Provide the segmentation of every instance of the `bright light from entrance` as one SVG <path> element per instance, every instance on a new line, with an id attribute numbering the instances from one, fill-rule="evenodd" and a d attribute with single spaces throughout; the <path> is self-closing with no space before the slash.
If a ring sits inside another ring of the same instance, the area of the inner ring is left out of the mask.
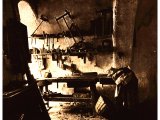
<path id="1" fill-rule="evenodd" d="M 28 32 L 28 36 L 30 36 L 36 28 L 38 24 L 36 18 L 36 17 L 30 6 L 27 2 L 23 1 L 21 1 L 18 3 L 18 7 L 20 16 L 20 21 L 27 26 Z"/>

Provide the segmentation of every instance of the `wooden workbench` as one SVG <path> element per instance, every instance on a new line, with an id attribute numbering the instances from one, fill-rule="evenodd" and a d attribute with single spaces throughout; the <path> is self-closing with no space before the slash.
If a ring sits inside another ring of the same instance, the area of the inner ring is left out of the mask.
<path id="1" fill-rule="evenodd" d="M 53 95 L 49 97 L 45 98 L 45 100 L 50 101 L 54 101 L 75 102 L 75 101 L 78 102 L 91 102 L 92 104 L 93 112 L 95 112 L 96 96 L 97 93 L 96 88 L 96 83 L 99 82 L 103 84 L 115 84 L 113 80 L 104 75 L 99 75 L 97 76 L 76 76 L 62 77 L 46 78 L 41 78 L 37 79 L 37 82 L 42 84 L 46 87 L 46 91 L 48 91 L 48 85 L 54 82 L 56 83 L 60 83 L 65 82 L 70 87 L 77 88 L 86 87 L 90 87 L 90 89 L 91 97 L 83 98 L 75 98 L 74 96 L 70 95 L 60 95 L 62 94 L 57 95 Z"/>

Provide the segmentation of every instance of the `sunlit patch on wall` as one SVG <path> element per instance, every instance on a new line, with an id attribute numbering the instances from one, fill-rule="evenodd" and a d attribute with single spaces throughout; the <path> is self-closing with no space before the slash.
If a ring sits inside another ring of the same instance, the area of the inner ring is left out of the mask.
<path id="1" fill-rule="evenodd" d="M 18 6 L 20 17 L 20 21 L 27 26 L 28 32 L 28 36 L 30 36 L 33 32 L 39 23 L 36 19 L 36 17 L 30 5 L 28 5 L 30 4 L 24 1 L 20 1 L 18 4 Z"/>

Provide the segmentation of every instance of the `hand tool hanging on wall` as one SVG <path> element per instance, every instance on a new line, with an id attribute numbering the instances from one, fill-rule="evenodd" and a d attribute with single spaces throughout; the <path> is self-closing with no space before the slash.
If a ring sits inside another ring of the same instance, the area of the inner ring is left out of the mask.
<path id="1" fill-rule="evenodd" d="M 35 46 L 36 44 L 36 38 L 34 39 L 35 41 Z"/>
<path id="2" fill-rule="evenodd" d="M 60 24 L 59 25 L 59 20 L 62 19 L 63 19 L 70 33 L 70 34 L 72 37 L 75 43 L 76 43 L 76 41 L 74 37 L 68 24 L 65 18 L 65 16 L 68 16 L 66 15 L 70 16 L 70 13 L 67 11 L 64 12 L 66 13 L 61 16 L 57 18 L 56 19 L 57 22 L 60 29 L 61 31 L 62 29 L 62 28 Z M 63 32 L 64 34 L 64 31 Z"/>
<path id="3" fill-rule="evenodd" d="M 60 66 L 60 60 L 62 60 L 62 56 L 60 48 L 60 45 L 56 50 L 57 62 L 57 66 Z"/>
<path id="4" fill-rule="evenodd" d="M 71 15 L 69 11 L 67 10 L 64 11 L 67 13 L 68 13 L 68 15 L 72 23 L 70 27 L 71 30 L 72 28 L 75 29 L 81 39 L 82 42 L 84 39 L 79 29 L 79 28 L 73 20 Z"/>
<path id="5" fill-rule="evenodd" d="M 54 37 L 52 40 L 52 52 L 54 49 Z"/>
<path id="6" fill-rule="evenodd" d="M 46 36 L 46 46 L 48 47 L 47 50 L 47 54 L 50 50 L 49 49 L 49 39 L 47 33 Z"/>
<path id="7" fill-rule="evenodd" d="M 44 21 L 47 22 L 49 22 L 48 18 L 46 16 L 42 15 L 41 15 L 40 19 L 42 20 L 35 30 L 31 35 L 32 37 L 34 34 L 38 29 Z"/>
<path id="8" fill-rule="evenodd" d="M 43 34 L 44 42 L 43 48 L 44 50 L 44 45 L 47 45 L 46 40 L 47 36 L 45 32 L 43 30 Z"/>
<path id="9" fill-rule="evenodd" d="M 47 67 L 47 58 L 43 56 L 42 57 L 42 62 L 45 70 Z"/>
<path id="10" fill-rule="evenodd" d="M 56 20 L 61 31 L 62 31 L 63 31 L 63 35 L 64 33 L 65 32 L 62 30 L 62 26 L 60 25 L 59 20 L 61 20 L 62 19 L 66 25 L 69 31 L 69 32 L 75 43 L 70 47 L 67 48 L 67 53 L 64 54 L 68 54 L 72 56 L 78 56 L 78 57 L 83 59 L 84 61 L 84 63 L 86 63 L 86 59 L 87 55 L 86 57 L 87 52 L 94 52 L 94 48 L 90 43 L 84 42 L 84 40 L 82 34 L 80 33 L 80 29 L 78 27 L 74 22 L 70 13 L 68 10 L 65 10 L 65 13 L 59 17 L 56 18 Z M 68 19 L 68 16 L 71 22 L 71 25 L 69 26 L 68 22 L 66 18 L 67 17 Z M 78 35 L 77 37 L 81 38 L 79 39 L 81 40 L 77 41 L 76 42 L 75 35 Z M 67 35 L 68 32 L 67 31 L 65 35 Z M 57 59 L 58 60 L 57 63 L 60 61 Z M 75 33 L 76 31 L 76 34 Z M 58 37 L 57 38 L 58 40 Z"/>
<path id="11" fill-rule="evenodd" d="M 46 46 L 50 46 L 49 45 L 48 35 L 46 35 L 46 39 L 47 43 L 46 41 Z"/>
<path id="12" fill-rule="evenodd" d="M 46 35 L 44 30 L 43 33 L 43 38 L 46 38 Z"/>
<path id="13" fill-rule="evenodd" d="M 44 45 L 46 44 L 43 44 L 42 53 L 46 52 L 45 51 Z"/>
<path id="14" fill-rule="evenodd" d="M 50 38 L 48 38 L 48 50 L 50 53 Z"/>
<path id="15" fill-rule="evenodd" d="M 31 36 L 31 45 L 33 48 L 32 44 L 33 46 L 33 38 Z"/>
<path id="16" fill-rule="evenodd" d="M 44 57 L 44 55 L 42 55 L 42 63 L 44 67 L 43 69 L 46 69 L 47 67 L 47 56 Z M 46 52 L 43 44 L 43 53 L 47 53 Z"/>

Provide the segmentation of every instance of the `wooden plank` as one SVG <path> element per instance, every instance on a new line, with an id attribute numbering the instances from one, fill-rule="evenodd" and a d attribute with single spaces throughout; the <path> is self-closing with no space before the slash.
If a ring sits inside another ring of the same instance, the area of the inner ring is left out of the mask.
<path id="1" fill-rule="evenodd" d="M 49 101 L 55 101 L 68 102 L 90 102 L 93 100 L 90 98 L 83 98 L 69 97 L 48 97 L 48 98 L 44 100 Z"/>

